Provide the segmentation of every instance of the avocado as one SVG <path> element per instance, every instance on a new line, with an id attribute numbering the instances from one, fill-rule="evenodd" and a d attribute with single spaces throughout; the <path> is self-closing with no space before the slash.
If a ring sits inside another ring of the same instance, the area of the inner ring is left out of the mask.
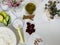
<path id="1" fill-rule="evenodd" d="M 7 22 L 4 18 L 3 23 L 5 26 L 8 26 Z"/>
<path id="2" fill-rule="evenodd" d="M 4 19 L 6 20 L 8 24 L 12 21 L 9 20 L 11 19 L 9 15 Z"/>
<path id="3" fill-rule="evenodd" d="M 0 22 L 4 21 L 3 20 L 3 16 L 1 14 L 0 16 Z"/>
<path id="4" fill-rule="evenodd" d="M 8 23 L 8 21 L 10 17 L 8 16 L 7 15 L 5 19 Z"/>
<path id="5" fill-rule="evenodd" d="M 5 18 L 7 15 L 8 14 L 4 11 L 2 11 L 1 13 Z"/>
<path id="6" fill-rule="evenodd" d="M 10 18 L 11 19 L 9 15 L 4 11 L 1 11 L 0 14 L 0 22 L 4 24 L 5 26 L 9 26 L 7 25 L 11 22 Z"/>

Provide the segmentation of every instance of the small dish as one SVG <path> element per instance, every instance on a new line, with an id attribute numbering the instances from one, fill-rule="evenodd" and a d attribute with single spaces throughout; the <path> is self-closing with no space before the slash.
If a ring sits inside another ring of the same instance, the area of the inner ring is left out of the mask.
<path id="1" fill-rule="evenodd" d="M 27 40 L 26 45 L 43 45 L 43 39 L 39 36 L 41 35 L 35 34 L 37 33 L 33 33 Z M 27 44 L 27 42 L 28 42 L 28 43 Z"/>
<path id="2" fill-rule="evenodd" d="M 22 8 L 24 4 L 24 0 L 20 1 L 22 3 L 18 6 L 14 7 L 13 5 L 13 8 L 10 4 L 11 2 L 8 2 L 12 0 L 7 1 L 9 0 L 3 0 L 5 1 L 1 0 L 3 1 L 0 3 L 1 8 L 6 11 L 7 10 L 11 10 L 11 9 L 15 11 L 17 10 L 15 9 L 20 10 L 22 10 L 19 8 Z M 16 0 L 18 1 L 20 0 Z M 14 3 L 12 3 L 12 4 L 13 4 Z"/>
<path id="3" fill-rule="evenodd" d="M 12 23 L 12 25 L 16 28 L 15 24 L 18 25 L 22 26 L 20 27 L 23 28 L 23 24 L 24 24 L 22 19 L 20 18 L 16 18 Z M 16 24 L 16 22 L 17 22 L 17 23 Z"/>
<path id="4" fill-rule="evenodd" d="M 0 5 L 3 10 L 8 10 L 9 6 L 8 8 L 8 5 L 2 4 Z"/>
<path id="5" fill-rule="evenodd" d="M 7 4 L 7 0 L 6 1 L 2 0 L 0 4 L 2 10 L 8 10 L 9 8 L 9 6 Z"/>

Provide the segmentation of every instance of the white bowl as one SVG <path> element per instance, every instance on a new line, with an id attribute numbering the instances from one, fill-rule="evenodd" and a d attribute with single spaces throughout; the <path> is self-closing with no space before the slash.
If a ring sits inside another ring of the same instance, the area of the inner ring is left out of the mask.
<path id="1" fill-rule="evenodd" d="M 16 37 L 13 31 L 10 29 L 6 27 L 0 27 L 0 45 L 16 45 L 17 42 Z"/>

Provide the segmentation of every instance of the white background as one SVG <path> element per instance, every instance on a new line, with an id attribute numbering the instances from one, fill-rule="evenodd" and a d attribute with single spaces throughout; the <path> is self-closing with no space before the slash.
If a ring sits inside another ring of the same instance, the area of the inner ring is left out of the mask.
<path id="1" fill-rule="evenodd" d="M 52 21 L 48 21 L 48 20 L 45 13 L 44 12 L 44 3 L 48 1 L 47 0 L 43 1 L 45 0 L 42 0 L 42 3 L 41 0 L 30 0 L 35 3 L 37 7 L 35 13 L 34 23 L 36 24 L 36 33 L 38 34 L 42 37 L 44 44 L 45 45 L 60 45 L 60 19 L 55 19 Z M 23 11 L 20 13 L 23 15 L 25 13 L 23 8 Z M 28 2 L 30 1 L 26 0 L 26 2 Z M 12 15 L 11 17 L 13 18 Z"/>

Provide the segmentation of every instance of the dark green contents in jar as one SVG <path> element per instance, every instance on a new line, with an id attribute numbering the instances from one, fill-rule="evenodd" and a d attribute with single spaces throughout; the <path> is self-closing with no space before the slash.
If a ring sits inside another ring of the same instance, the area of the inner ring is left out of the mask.
<path id="1" fill-rule="evenodd" d="M 48 1 L 48 4 L 45 4 L 45 9 L 49 9 L 48 10 L 51 16 L 51 17 L 49 18 L 54 19 L 54 17 L 57 13 L 58 16 L 60 16 L 60 10 L 57 10 L 56 4 L 60 3 L 58 2 L 60 1 L 56 2 L 58 1 Z"/>
<path id="2" fill-rule="evenodd" d="M 35 12 L 36 7 L 34 3 L 28 3 L 25 8 L 26 10 L 29 14 L 33 14 L 34 10 Z"/>

